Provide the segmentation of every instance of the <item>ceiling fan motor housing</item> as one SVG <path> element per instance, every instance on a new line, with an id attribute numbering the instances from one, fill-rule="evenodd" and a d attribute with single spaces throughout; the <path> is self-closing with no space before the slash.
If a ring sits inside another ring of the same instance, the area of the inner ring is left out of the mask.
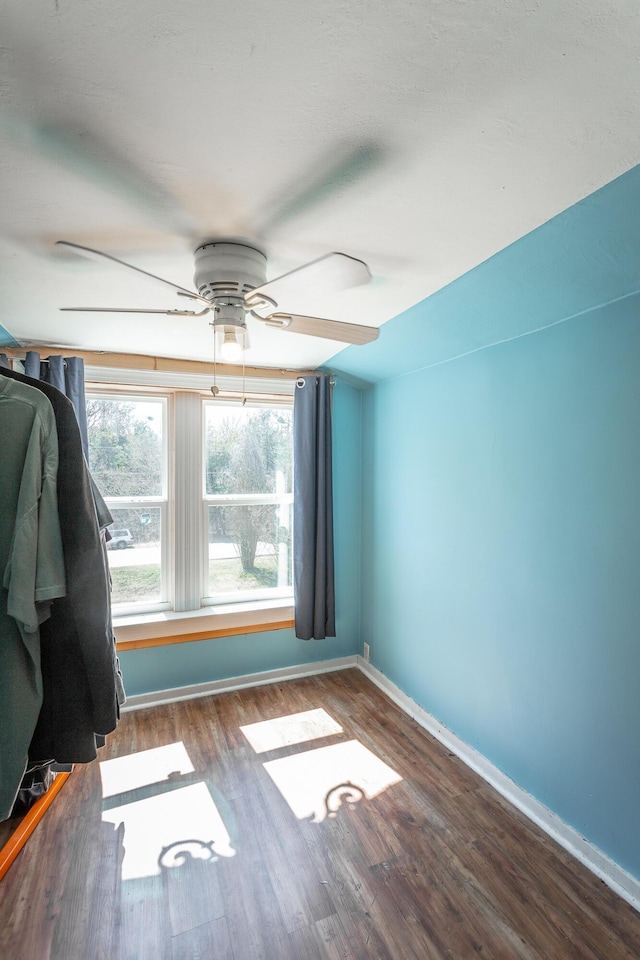
<path id="1" fill-rule="evenodd" d="M 194 283 L 199 294 L 209 300 L 228 306 L 242 304 L 244 296 L 256 287 L 266 283 L 266 256 L 258 249 L 238 242 L 220 241 L 212 241 L 201 244 L 195 251 L 195 268 Z"/>

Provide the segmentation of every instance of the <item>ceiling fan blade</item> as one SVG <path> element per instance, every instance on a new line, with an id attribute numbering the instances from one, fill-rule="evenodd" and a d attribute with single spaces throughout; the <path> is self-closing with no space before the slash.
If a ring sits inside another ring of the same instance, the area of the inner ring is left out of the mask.
<path id="1" fill-rule="evenodd" d="M 386 148 L 380 143 L 370 140 L 352 144 L 335 144 L 329 155 L 325 155 L 313 168 L 309 170 L 293 184 L 289 185 L 286 191 L 273 199 L 257 217 L 256 229 L 258 233 L 264 235 L 287 221 L 303 214 L 368 175 L 385 160 Z"/>
<path id="2" fill-rule="evenodd" d="M 272 310 L 273 302 L 277 305 L 288 299 L 292 301 L 311 292 L 323 296 L 366 283 L 371 280 L 371 274 L 367 265 L 362 261 L 342 253 L 333 252 L 257 287 L 245 295 L 245 302 L 254 310 L 264 309 L 267 304 Z M 261 307 L 260 301 L 263 294 L 266 299 Z"/>
<path id="3" fill-rule="evenodd" d="M 265 318 L 260 317 L 252 311 L 252 316 L 257 317 L 269 326 L 276 327 L 289 332 L 297 333 L 359 345 L 374 341 L 379 337 L 379 328 L 356 324 L 294 314 L 275 313 Z"/>
<path id="4" fill-rule="evenodd" d="M 85 246 L 62 240 L 58 240 L 55 245 L 67 248 L 81 255 L 99 262 L 106 260 L 141 274 L 149 278 L 162 283 L 170 287 L 176 291 L 181 295 L 210 304 L 207 300 L 194 291 L 190 291 L 165 279 L 123 261 L 106 253 Z"/>
<path id="5" fill-rule="evenodd" d="M 43 122 L 9 111 L 0 113 L 0 133 L 8 140 L 46 160 L 54 163 L 100 189 L 135 206 L 154 221 L 180 235 L 191 235 L 194 225 L 190 216 L 178 206 L 174 197 L 145 170 L 138 166 L 115 147 L 112 140 L 91 129 L 95 121 L 93 117 L 74 114 L 72 119 L 49 119 Z M 29 56 L 30 66 L 37 72 L 37 67 Z"/>
<path id="6" fill-rule="evenodd" d="M 169 316 L 180 316 L 199 317 L 209 313 L 209 307 L 199 312 L 187 310 L 169 309 L 171 310 L 132 308 L 100 307 L 80 307 L 78 308 L 58 308 L 64 312 L 94 312 L 117 313 L 128 313 L 157 314 Z"/>

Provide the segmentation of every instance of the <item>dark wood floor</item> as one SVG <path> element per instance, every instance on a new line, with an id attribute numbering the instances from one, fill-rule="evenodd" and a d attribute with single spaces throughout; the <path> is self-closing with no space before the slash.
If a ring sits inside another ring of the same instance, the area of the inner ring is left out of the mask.
<path id="1" fill-rule="evenodd" d="M 3 881 L 0 890 L 0 956 L 5 960 L 197 960 L 434 960 L 484 957 L 496 960 L 637 960 L 640 956 L 640 915 L 506 803 L 479 778 L 401 712 L 356 669 L 128 713 L 99 759 L 114 762 L 77 768 Z M 286 716 L 287 721 L 241 731 L 241 727 Z M 277 739 L 258 743 L 256 734 Z"/>

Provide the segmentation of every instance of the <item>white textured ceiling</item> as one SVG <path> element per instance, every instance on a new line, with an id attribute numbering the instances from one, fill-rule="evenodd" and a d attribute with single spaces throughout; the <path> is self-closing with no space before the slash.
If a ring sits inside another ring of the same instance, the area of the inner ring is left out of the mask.
<path id="1" fill-rule="evenodd" d="M 173 293 L 108 265 L 53 254 L 53 240 L 63 239 L 96 247 L 192 288 L 194 246 L 203 237 L 238 236 L 259 241 L 267 252 L 272 277 L 334 249 L 368 261 L 374 283 L 336 296 L 281 307 L 377 326 L 443 286 L 640 161 L 637 114 L 640 101 L 640 7 L 636 1 L 568 0 L 401 0 L 239 1 L 224 4 L 210 0 L 0 0 L 0 323 L 17 339 L 96 349 L 210 360 L 213 340 L 206 320 L 60 313 L 58 307 L 81 305 L 175 308 Z M 342 349 L 339 343 L 252 327 L 248 364 L 315 367 Z"/>

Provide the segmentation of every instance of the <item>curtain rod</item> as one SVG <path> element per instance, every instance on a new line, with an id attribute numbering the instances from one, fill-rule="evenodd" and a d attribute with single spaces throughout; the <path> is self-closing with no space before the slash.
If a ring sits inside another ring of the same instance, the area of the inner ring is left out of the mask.
<path id="1" fill-rule="evenodd" d="M 305 374 L 301 376 L 299 374 L 296 382 L 296 386 L 300 388 L 304 386 L 304 376 L 327 376 L 327 374 L 320 374 L 315 372 L 312 374 Z M 336 383 L 335 379 L 332 375 L 328 375 L 329 377 L 329 383 L 330 387 L 335 387 Z"/>
<path id="2" fill-rule="evenodd" d="M 30 350 L 47 353 L 51 355 L 62 355 L 68 353 L 83 359 L 87 365 L 138 370 L 155 370 L 167 372 L 199 373 L 203 375 L 212 375 L 214 366 L 213 362 L 164 357 L 149 355 L 80 350 L 72 347 L 63 348 L 33 345 Z M 278 380 L 294 380 L 301 376 L 315 375 L 316 371 L 310 370 L 298 370 L 269 367 L 245 366 L 246 376 Z M 216 363 L 216 368 L 222 374 L 237 376 L 242 374 L 242 365 Z M 25 347 L 2 347 L 0 350 L 15 359 L 24 359 Z"/>
<path id="3" fill-rule="evenodd" d="M 26 359 L 26 355 L 20 355 L 19 353 L 15 352 L 6 353 L 5 347 L 0 350 L 0 355 L 4 355 L 9 360 L 17 360 L 23 363 Z M 41 363 L 48 363 L 50 362 L 49 358 L 40 358 L 38 362 Z M 63 357 L 63 365 L 66 366 L 67 364 L 67 358 Z"/>

